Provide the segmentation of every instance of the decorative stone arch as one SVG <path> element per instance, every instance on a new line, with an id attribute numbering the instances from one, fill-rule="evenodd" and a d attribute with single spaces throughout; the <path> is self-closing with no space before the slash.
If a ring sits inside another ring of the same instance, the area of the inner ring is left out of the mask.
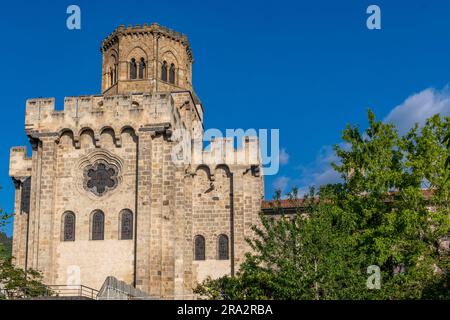
<path id="1" fill-rule="evenodd" d="M 134 143 L 137 143 L 137 136 L 136 131 L 133 126 L 127 125 L 121 128 L 119 132 L 120 132 L 120 136 L 121 142 L 126 143 L 127 139 L 124 135 L 129 135 Z"/>
<path id="2" fill-rule="evenodd" d="M 210 179 L 210 181 L 214 180 L 213 176 L 210 169 L 207 165 L 203 164 L 202 164 L 198 166 L 197 167 L 195 171 L 195 175 L 197 175 L 197 172 L 201 170 L 202 170 L 207 173 L 206 174 L 209 181 Z"/>
<path id="3" fill-rule="evenodd" d="M 71 145 L 74 147 L 76 147 L 76 141 L 75 137 L 74 130 L 73 130 L 69 128 L 64 128 L 58 131 L 58 137 L 57 141 L 61 146 L 63 139 L 64 141 L 64 137 L 68 137 L 71 141 Z"/>
<path id="4" fill-rule="evenodd" d="M 99 131 L 99 140 L 96 142 L 100 142 L 102 137 L 103 136 L 109 133 L 110 133 L 113 141 L 112 142 L 114 146 L 120 146 L 120 135 L 118 136 L 116 132 L 117 132 L 113 126 L 103 126 Z M 101 147 L 101 145 L 102 144 L 98 143 L 98 147 Z"/>
<path id="5" fill-rule="evenodd" d="M 116 131 L 115 128 L 111 125 L 105 125 L 104 127 L 103 125 L 99 131 L 99 133 L 100 135 L 104 133 L 105 131 L 110 130 L 114 132 L 114 135 Z"/>
<path id="6" fill-rule="evenodd" d="M 153 52 L 144 44 L 142 43 L 139 45 L 137 45 L 132 47 L 128 50 L 123 53 L 123 58 L 124 56 L 127 62 L 131 60 L 133 57 L 137 60 L 143 57 L 147 60 L 146 61 L 148 60 L 149 53 Z M 139 53 L 142 55 L 137 55 L 137 53 Z"/>
<path id="7" fill-rule="evenodd" d="M 98 136 L 96 136 L 94 131 L 92 128 L 88 127 L 82 127 L 84 128 L 80 129 L 78 134 L 79 140 L 79 146 L 81 146 L 81 141 L 82 143 L 83 136 L 88 135 L 91 137 L 92 143 L 93 146 L 96 147 L 98 142 Z"/>
<path id="8" fill-rule="evenodd" d="M 229 179 L 230 175 L 231 177 L 231 171 L 228 165 L 224 164 L 220 164 L 216 166 L 214 171 L 214 175 L 217 176 L 217 173 L 220 171 L 224 171 Z"/>
<path id="9" fill-rule="evenodd" d="M 158 59 L 161 64 L 163 60 L 164 61 L 167 61 L 170 66 L 170 63 L 176 63 L 174 64 L 178 67 L 180 64 L 180 56 L 176 49 L 171 46 L 166 46 L 160 49 L 160 51 L 161 53 L 159 59 Z"/>
<path id="10" fill-rule="evenodd" d="M 122 129 L 119 130 L 120 134 L 123 134 L 125 132 L 132 132 L 133 135 L 136 135 L 136 131 L 134 127 L 130 125 L 126 125 L 120 128 Z"/>
<path id="11" fill-rule="evenodd" d="M 82 136 L 81 135 L 86 133 L 89 132 L 93 134 L 94 134 L 94 129 L 93 129 L 90 127 L 82 127 L 78 132 L 78 136 Z"/>
<path id="12" fill-rule="evenodd" d="M 210 168 L 206 165 L 202 164 L 203 165 L 199 165 L 195 171 L 193 182 L 194 189 L 193 187 L 193 189 L 194 195 L 200 197 L 204 194 L 205 194 L 209 193 L 215 189 L 213 182 L 214 180 L 214 176 L 215 175 L 211 174 Z"/>
<path id="13" fill-rule="evenodd" d="M 109 86 L 111 86 L 118 82 L 118 73 L 119 55 L 116 49 L 110 49 L 108 52 L 106 67 L 106 69 L 108 81 Z"/>
<path id="14" fill-rule="evenodd" d="M 80 194 L 87 196 L 91 199 L 94 200 L 104 199 L 112 196 L 122 183 L 123 179 L 124 166 L 125 162 L 119 157 L 104 149 L 97 149 L 92 151 L 85 156 L 81 157 L 77 164 L 72 168 L 72 176 L 76 177 L 76 187 Z M 113 169 L 114 173 L 109 178 L 115 182 L 113 186 L 106 185 L 106 190 L 99 193 L 98 187 L 88 185 L 89 180 L 87 174 L 87 170 L 92 169 L 97 170 L 99 164 L 104 164 L 106 169 Z"/>
<path id="15" fill-rule="evenodd" d="M 136 64 L 136 78 L 134 79 L 143 79 L 147 78 L 148 72 L 148 55 L 146 51 L 141 47 L 139 46 L 135 46 L 128 52 L 126 56 L 127 66 L 127 73 L 128 75 L 131 80 L 131 76 L 130 61 L 134 60 Z M 143 75 L 144 76 L 140 77 L 140 66 L 141 62 L 142 58 L 144 63 Z"/>
<path id="16" fill-rule="evenodd" d="M 231 171 L 228 165 L 224 164 L 220 164 L 215 167 L 214 174 L 214 181 L 215 189 L 220 195 L 220 193 L 224 194 L 225 198 L 229 196 L 230 189 L 231 175 Z M 222 173 L 224 173 L 224 178 L 222 174 Z"/>
<path id="17" fill-rule="evenodd" d="M 118 63 L 119 61 L 119 54 L 117 50 L 113 48 L 111 48 L 108 52 L 108 57 L 107 55 L 108 61 L 107 59 L 108 64 L 114 63 Z"/>
<path id="18" fill-rule="evenodd" d="M 58 131 L 58 137 L 60 138 L 65 134 L 69 133 L 70 135 L 74 136 L 75 134 L 74 135 L 75 130 L 71 128 L 65 127 L 67 128 L 63 128 Z"/>
<path id="19" fill-rule="evenodd" d="M 158 65 L 158 77 L 159 79 L 163 79 L 162 74 L 162 67 L 165 61 L 166 64 L 167 72 L 167 80 L 165 81 L 175 84 L 178 82 L 178 71 L 180 67 L 180 59 L 178 54 L 174 48 L 172 47 L 167 47 L 167 46 L 162 49 L 161 50 L 162 54 L 160 55 L 160 59 L 158 59 L 159 64 Z M 174 67 L 174 77 L 173 81 L 169 81 L 171 80 L 171 74 L 172 64 Z"/>

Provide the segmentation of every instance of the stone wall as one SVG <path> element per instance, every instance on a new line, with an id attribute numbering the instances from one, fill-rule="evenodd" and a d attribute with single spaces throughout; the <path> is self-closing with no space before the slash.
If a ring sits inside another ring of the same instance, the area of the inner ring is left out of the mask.
<path id="1" fill-rule="evenodd" d="M 130 28 L 121 27 L 103 42 L 102 95 L 71 97 L 65 98 L 63 110 L 55 110 L 54 98 L 29 99 L 26 106 L 25 129 L 32 145 L 32 157 L 27 159 L 25 147 L 12 148 L 10 158 L 10 174 L 16 185 L 15 202 L 14 241 L 13 248 L 17 266 L 43 271 L 45 283 L 58 285 L 81 284 L 98 290 L 108 275 L 129 283 L 153 296 L 168 299 L 193 298 L 192 289 L 207 277 L 218 277 L 236 272 L 249 248 L 244 238 L 252 236 L 251 226 L 257 222 L 263 195 L 263 179 L 259 171 L 260 162 L 258 139 L 247 138 L 240 149 L 235 150 L 229 139 L 214 139 L 208 150 L 191 145 L 187 153 L 193 156 L 193 162 L 176 164 L 172 160 L 172 154 L 179 141 L 175 132 L 181 129 L 191 133 L 190 142 L 203 141 L 203 107 L 193 91 L 191 81 L 192 54 L 185 36 L 156 25 Z M 102 163 L 114 172 L 114 183 L 103 195 L 88 185 L 88 170 Z M 130 58 L 141 56 L 147 61 L 146 80 L 130 80 L 128 66 Z M 133 214 L 133 240 L 122 240 L 120 234 L 120 213 L 125 209 Z M 160 82 L 160 61 L 177 64 L 176 84 Z M 104 240 L 92 240 L 93 214 L 100 210 L 105 216 Z M 194 239 L 198 234 L 206 239 L 206 260 L 196 261 L 194 255 Z M 64 236 L 64 217 L 75 214 L 75 232 L 73 240 Z M 228 238 L 228 259 L 220 261 L 218 251 L 218 238 L 221 234 Z M 117 66 L 117 83 L 109 87 L 108 69 Z"/>
<path id="2" fill-rule="evenodd" d="M 120 25 L 102 44 L 103 61 L 102 66 L 102 90 L 103 94 L 134 93 L 162 91 L 192 90 L 192 69 L 193 57 L 187 38 L 183 35 L 169 29 L 155 24 L 139 26 L 141 25 L 125 27 Z M 173 64 L 175 68 L 175 84 L 162 80 L 161 69 L 163 62 L 167 63 L 168 69 Z M 137 79 L 130 79 L 130 65 L 133 58 L 139 68 L 141 58 L 145 63 L 142 80 L 139 77 L 139 72 Z M 111 73 L 114 69 L 117 74 L 117 82 L 111 81 Z"/>

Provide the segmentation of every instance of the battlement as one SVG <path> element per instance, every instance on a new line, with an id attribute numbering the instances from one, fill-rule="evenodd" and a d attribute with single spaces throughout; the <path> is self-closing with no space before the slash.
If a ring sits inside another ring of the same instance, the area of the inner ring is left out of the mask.
<path id="1" fill-rule="evenodd" d="M 156 23 L 152 23 L 151 25 L 144 23 L 143 25 L 137 24 L 134 26 L 130 24 L 127 28 L 125 25 L 121 25 L 114 30 L 109 36 L 102 41 L 101 50 L 103 52 L 107 51 L 111 46 L 115 45 L 118 41 L 120 36 L 137 36 L 150 34 L 161 35 L 171 39 L 177 41 L 186 46 L 186 49 L 191 60 L 193 60 L 192 53 L 188 40 L 186 35 Z"/>
<path id="2" fill-rule="evenodd" d="M 136 130 L 142 126 L 155 124 L 170 123 L 173 127 L 182 126 L 182 123 L 179 111 L 174 105 L 174 101 L 170 93 L 135 94 L 110 96 L 95 95 L 72 97 L 66 97 L 64 101 L 64 106 L 63 110 L 55 110 L 55 98 L 49 98 L 29 99 L 26 103 L 26 114 L 25 127 L 28 134 L 35 133 L 59 133 L 67 129 L 71 130 L 75 134 L 84 128 L 90 128 L 95 131 L 100 130 L 106 126 L 110 127 L 120 132 L 121 128 L 125 126 L 132 127 Z"/>
<path id="3" fill-rule="evenodd" d="M 31 176 L 32 166 L 32 159 L 27 157 L 27 147 L 13 147 L 10 151 L 10 158 L 9 173 L 10 177 L 13 177 L 18 179 Z"/>
<path id="4" fill-rule="evenodd" d="M 196 165 L 204 164 L 209 165 L 218 165 L 225 164 L 231 167 L 234 166 L 247 166 L 252 165 L 259 166 L 261 162 L 259 143 L 258 137 L 245 137 L 240 148 L 234 148 L 234 138 L 224 137 L 211 139 L 211 142 L 209 146 L 206 150 L 202 150 L 199 143 L 194 145 L 193 152 L 193 163 Z"/>

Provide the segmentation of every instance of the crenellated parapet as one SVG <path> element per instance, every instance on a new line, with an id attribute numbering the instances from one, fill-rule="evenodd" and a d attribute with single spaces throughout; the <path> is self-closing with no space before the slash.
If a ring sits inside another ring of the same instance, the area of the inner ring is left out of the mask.
<path id="1" fill-rule="evenodd" d="M 136 26 L 130 25 L 126 28 L 125 25 L 121 25 L 114 30 L 108 37 L 103 40 L 101 47 L 101 51 L 104 52 L 118 43 L 120 37 L 135 37 L 149 35 L 163 36 L 174 41 L 178 42 L 184 46 L 191 62 L 193 62 L 193 58 L 192 53 L 187 36 L 184 34 L 171 29 L 160 25 L 156 23 L 152 23 L 151 26 L 145 23 L 142 26 L 139 24 L 134 25 Z"/>
<path id="2" fill-rule="evenodd" d="M 230 172 L 238 173 L 241 175 L 249 174 L 255 177 L 261 177 L 261 158 L 260 154 L 259 141 L 257 137 L 245 137 L 240 148 L 234 148 L 234 138 L 218 138 L 212 139 L 210 144 L 206 149 L 202 149 L 199 143 L 198 144 L 194 143 L 192 150 L 192 167 L 197 168 L 202 167 L 212 174 L 209 175 L 211 180 L 214 180 L 214 176 L 213 172 L 218 168 L 225 168 Z"/>
<path id="3" fill-rule="evenodd" d="M 63 110 L 55 110 L 55 98 L 43 98 L 27 100 L 25 126 L 27 134 L 31 137 L 53 134 L 60 137 L 63 132 L 72 131 L 75 142 L 82 132 L 88 129 L 93 131 L 96 136 L 101 134 L 104 129 L 113 129 L 118 136 L 126 128 L 131 128 L 137 132 L 141 127 L 159 126 L 173 130 L 184 126 L 180 113 L 170 93 L 159 93 L 106 96 L 97 95 L 73 97 L 65 97 Z"/>
<path id="4" fill-rule="evenodd" d="M 13 147 L 10 151 L 9 175 L 11 177 L 16 181 L 22 181 L 26 178 L 31 176 L 32 172 L 32 159 L 27 157 L 27 147 Z"/>

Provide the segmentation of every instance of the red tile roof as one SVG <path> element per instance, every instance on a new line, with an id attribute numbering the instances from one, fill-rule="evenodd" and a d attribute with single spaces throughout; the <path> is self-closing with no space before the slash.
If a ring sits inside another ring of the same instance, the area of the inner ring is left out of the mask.
<path id="1" fill-rule="evenodd" d="M 298 208 L 305 207 L 306 205 L 304 199 L 284 199 L 282 200 L 263 200 L 262 203 L 262 209 L 269 209 L 281 207 L 282 208 Z M 433 191 L 428 189 L 426 190 L 422 190 L 425 199 L 429 199 L 431 196 Z M 395 195 L 395 191 L 390 194 Z"/>

